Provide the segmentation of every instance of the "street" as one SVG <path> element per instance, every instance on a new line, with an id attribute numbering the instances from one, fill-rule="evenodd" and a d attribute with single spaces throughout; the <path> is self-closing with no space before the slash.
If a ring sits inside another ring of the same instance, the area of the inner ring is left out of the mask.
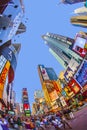
<path id="1" fill-rule="evenodd" d="M 87 106 L 84 107 L 78 111 L 76 112 L 74 112 L 74 114 L 75 118 L 71 120 L 68 120 L 69 124 L 72 126 L 72 130 L 87 130 Z M 49 126 L 51 127 L 44 130 L 54 130 L 56 129 L 52 126 Z M 69 130 L 70 129 L 66 126 L 65 130 Z M 9 129 L 12 130 L 14 129 Z M 64 130 L 63 128 L 62 130 Z"/>

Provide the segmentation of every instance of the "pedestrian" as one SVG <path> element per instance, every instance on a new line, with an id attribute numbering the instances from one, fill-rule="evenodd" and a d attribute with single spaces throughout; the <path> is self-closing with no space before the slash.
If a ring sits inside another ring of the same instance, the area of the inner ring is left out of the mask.
<path id="1" fill-rule="evenodd" d="M 65 114 L 62 114 L 61 121 L 62 125 L 63 123 L 64 130 L 66 125 L 71 129 L 73 128 L 70 126 L 70 125 L 67 121 L 64 115 Z"/>
<path id="2" fill-rule="evenodd" d="M 2 125 L 3 130 L 9 130 L 9 125 L 7 120 L 6 120 L 4 115 L 2 115 L 2 122 L 1 127 Z"/>
<path id="3" fill-rule="evenodd" d="M 17 123 L 19 130 L 22 130 L 22 125 L 21 118 L 19 116 L 17 119 Z"/>

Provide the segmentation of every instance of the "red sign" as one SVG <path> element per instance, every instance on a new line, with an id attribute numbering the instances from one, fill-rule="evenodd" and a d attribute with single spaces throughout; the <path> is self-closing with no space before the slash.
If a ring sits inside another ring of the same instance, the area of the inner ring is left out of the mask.
<path id="1" fill-rule="evenodd" d="M 73 78 L 69 81 L 68 85 L 72 90 L 75 94 L 79 92 L 81 88 L 77 82 L 76 82 L 74 78 Z"/>
<path id="2" fill-rule="evenodd" d="M 29 104 L 23 104 L 24 110 L 29 110 L 30 109 Z"/>

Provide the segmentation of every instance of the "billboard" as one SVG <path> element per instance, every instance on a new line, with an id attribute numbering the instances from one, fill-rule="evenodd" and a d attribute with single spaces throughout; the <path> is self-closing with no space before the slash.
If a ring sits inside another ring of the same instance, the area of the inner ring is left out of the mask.
<path id="1" fill-rule="evenodd" d="M 76 82 L 74 78 L 72 78 L 68 84 L 68 85 L 72 90 L 76 95 L 81 89 L 80 85 Z"/>
<path id="2" fill-rule="evenodd" d="M 23 88 L 22 93 L 22 95 L 23 107 L 25 114 L 25 116 L 30 116 L 30 107 L 28 97 L 28 93 L 27 88 Z"/>
<path id="3" fill-rule="evenodd" d="M 1 52 L 4 57 L 9 61 L 10 61 L 11 65 L 14 71 L 16 69 L 17 63 L 15 52 L 14 54 L 13 52 L 9 47 L 5 47 Z"/>
<path id="4" fill-rule="evenodd" d="M 87 83 L 87 60 L 84 59 L 77 72 L 74 76 L 74 78 L 81 88 L 82 87 Z"/>
<path id="5" fill-rule="evenodd" d="M 68 105 L 66 103 L 66 102 L 63 96 L 61 96 L 60 99 L 60 101 L 63 107 Z"/>
<path id="6" fill-rule="evenodd" d="M 70 80 L 74 75 L 78 69 L 79 65 L 79 63 L 73 58 L 72 58 L 64 74 L 65 79 L 68 83 Z"/>
<path id="7" fill-rule="evenodd" d="M 66 86 L 64 89 L 64 90 L 68 96 L 69 97 L 73 97 L 75 94 L 74 93 L 69 86 Z"/>
<path id="8" fill-rule="evenodd" d="M 49 80 L 49 76 L 48 75 L 45 67 L 43 66 L 45 65 L 40 65 L 41 74 L 43 78 L 43 80 Z"/>
<path id="9" fill-rule="evenodd" d="M 59 97 L 56 90 L 55 90 L 50 93 L 49 94 L 51 101 L 54 101 L 59 98 Z"/>
<path id="10" fill-rule="evenodd" d="M 2 98 L 4 87 L 6 81 L 6 77 L 8 73 L 10 67 L 10 63 L 11 62 L 7 61 L 5 67 L 4 67 L 0 76 L 0 92 L 1 90 L 0 94 L 0 98 Z"/>
<path id="11" fill-rule="evenodd" d="M 23 104 L 24 110 L 29 110 L 30 108 L 29 104 Z"/>
<path id="12" fill-rule="evenodd" d="M 84 57 L 87 53 L 87 37 L 84 36 L 80 34 L 77 34 L 76 37 L 74 44 L 72 49 L 82 57 Z"/>

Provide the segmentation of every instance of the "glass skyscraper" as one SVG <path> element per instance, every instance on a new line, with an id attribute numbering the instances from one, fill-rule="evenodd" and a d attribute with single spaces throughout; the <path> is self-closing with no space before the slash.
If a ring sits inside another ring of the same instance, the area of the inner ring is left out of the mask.
<path id="1" fill-rule="evenodd" d="M 74 58 L 79 64 L 81 62 L 82 58 L 76 53 L 72 50 L 72 47 L 74 43 L 74 39 L 67 37 L 65 37 L 61 35 L 49 33 L 47 33 L 47 34 L 42 36 L 42 37 L 45 41 L 46 45 L 48 45 L 50 51 L 53 55 L 64 68 L 66 68 L 72 58 Z"/>

